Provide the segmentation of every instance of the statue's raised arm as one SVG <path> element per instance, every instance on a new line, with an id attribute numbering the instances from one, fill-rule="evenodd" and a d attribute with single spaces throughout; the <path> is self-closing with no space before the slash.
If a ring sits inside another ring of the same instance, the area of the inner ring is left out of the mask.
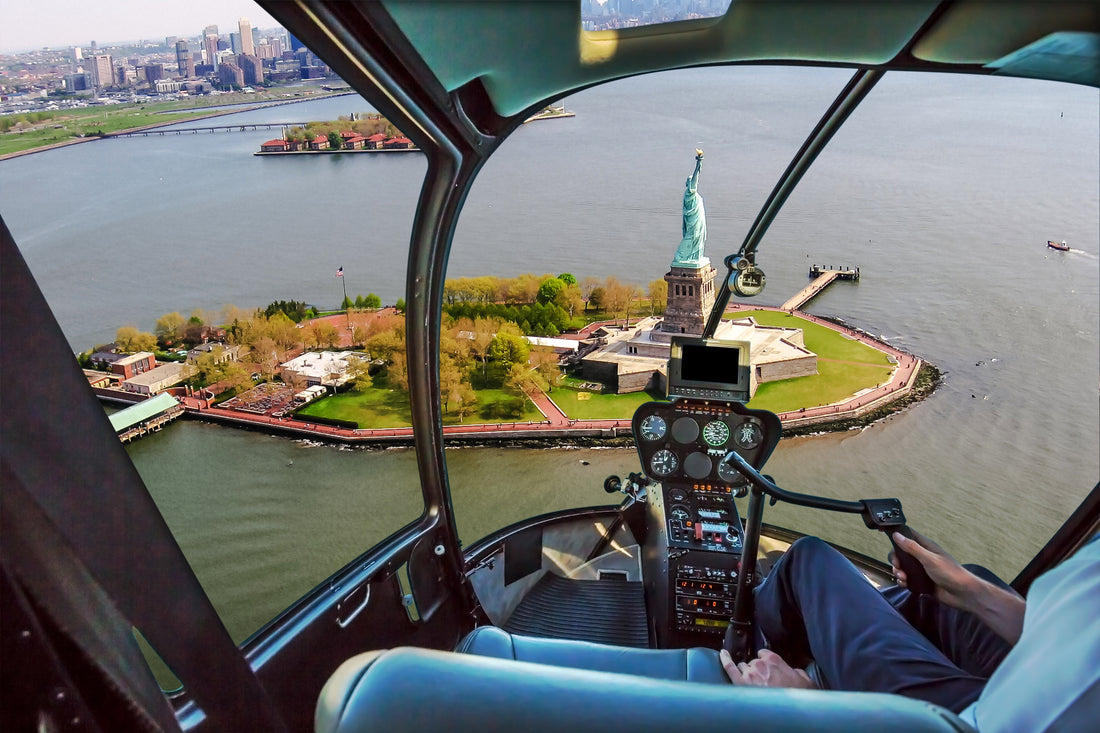
<path id="1" fill-rule="evenodd" d="M 696 148 L 696 161 L 693 174 L 686 182 L 683 204 L 682 239 L 672 263 L 674 267 L 696 268 L 710 263 L 703 255 L 706 236 L 706 224 L 705 211 L 702 198 L 697 191 L 703 151 Z"/>

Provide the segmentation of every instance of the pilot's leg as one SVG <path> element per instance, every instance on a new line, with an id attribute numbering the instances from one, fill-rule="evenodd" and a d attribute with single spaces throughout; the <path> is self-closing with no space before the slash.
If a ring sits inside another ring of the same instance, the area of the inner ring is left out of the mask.
<path id="1" fill-rule="evenodd" d="M 986 679 L 962 671 L 899 614 L 850 562 L 824 541 L 807 537 L 796 541 L 774 567 L 755 595 L 756 621 L 770 648 L 796 667 L 812 657 L 828 687 L 842 690 L 890 692 L 929 701 L 957 712 L 978 698 Z"/>
<path id="2" fill-rule="evenodd" d="M 913 625 L 955 664 L 965 671 L 980 677 L 988 678 L 1001 662 L 1012 646 L 974 615 L 945 605 L 930 597 L 917 599 L 903 587 L 895 586 L 883 590 L 883 596 Z M 964 565 L 973 574 L 1003 588 L 1011 587 L 990 571 L 979 565 Z"/>

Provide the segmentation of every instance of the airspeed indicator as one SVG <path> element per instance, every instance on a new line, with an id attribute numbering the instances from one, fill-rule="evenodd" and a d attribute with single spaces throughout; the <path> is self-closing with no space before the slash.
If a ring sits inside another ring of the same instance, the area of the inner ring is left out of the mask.
<path id="1" fill-rule="evenodd" d="M 713 447 L 718 447 L 724 445 L 728 440 L 730 436 L 730 428 L 726 423 L 720 420 L 715 420 L 708 423 L 703 429 L 702 434 L 704 439 L 707 444 Z"/>

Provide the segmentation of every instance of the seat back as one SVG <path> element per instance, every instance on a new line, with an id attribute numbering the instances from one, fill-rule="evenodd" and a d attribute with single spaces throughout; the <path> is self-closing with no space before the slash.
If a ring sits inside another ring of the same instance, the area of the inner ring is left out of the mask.
<path id="1" fill-rule="evenodd" d="M 857 730 L 880 730 L 942 733 L 972 730 L 951 713 L 928 703 L 886 694 L 745 688 L 653 679 L 629 675 L 597 672 L 416 648 L 402 648 L 361 654 L 348 660 L 334 673 L 320 695 L 315 718 L 316 733 L 339 733 L 447 731 L 457 733 L 509 730 L 525 733 L 646 733 L 666 733 L 671 730 L 764 730 L 774 733 L 809 731 L 839 733 Z"/>

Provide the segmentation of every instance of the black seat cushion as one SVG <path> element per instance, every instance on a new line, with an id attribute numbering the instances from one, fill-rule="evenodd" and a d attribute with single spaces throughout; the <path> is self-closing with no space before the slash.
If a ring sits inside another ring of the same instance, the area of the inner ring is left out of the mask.
<path id="1" fill-rule="evenodd" d="M 484 626 L 475 629 L 456 647 L 456 651 L 469 654 L 602 672 L 629 674 L 658 679 L 730 684 L 721 665 L 717 651 L 704 648 L 651 650 L 607 645 L 590 642 L 532 637 L 513 634 L 494 626 Z"/>
<path id="2" fill-rule="evenodd" d="M 663 733 L 676 730 L 847 733 L 851 731 L 880 731 L 934 733 L 972 731 L 954 715 L 931 704 L 894 695 L 807 690 L 783 690 L 698 684 L 535 664 L 415 648 L 400 648 L 357 655 L 339 667 L 322 690 L 315 713 L 316 733 L 391 733 L 515 731 L 526 733 Z"/>

